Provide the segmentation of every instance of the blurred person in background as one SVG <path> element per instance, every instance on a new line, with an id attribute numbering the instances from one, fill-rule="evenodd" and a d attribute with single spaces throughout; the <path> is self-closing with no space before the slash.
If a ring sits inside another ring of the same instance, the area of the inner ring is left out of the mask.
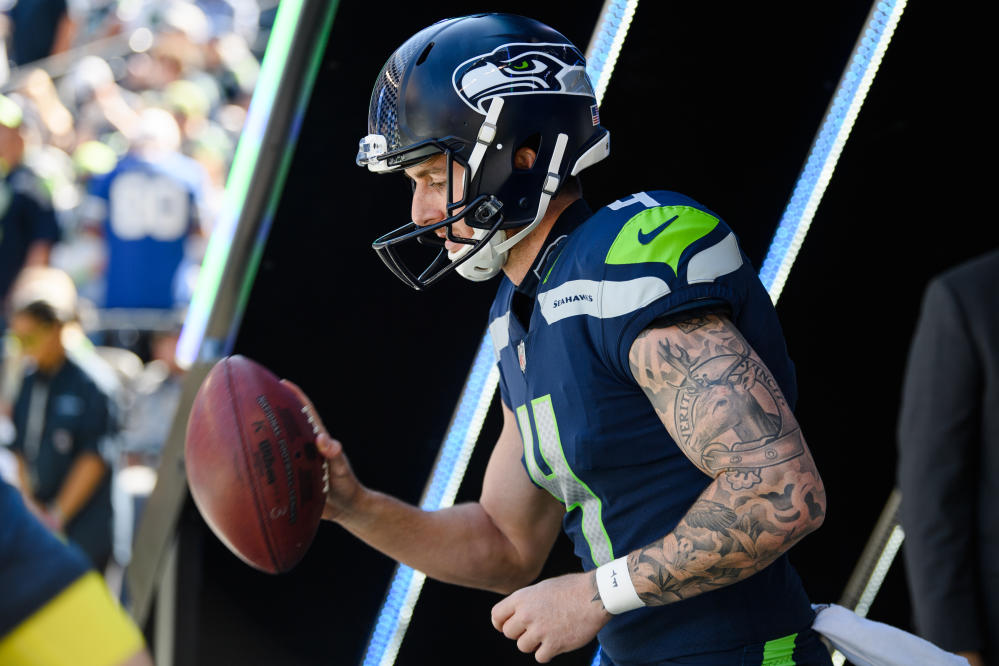
<path id="1" fill-rule="evenodd" d="M 72 46 L 76 31 L 76 24 L 69 12 L 66 0 L 1 0 L 0 5 L 4 10 L 5 25 L 2 30 L 8 38 L 8 57 L 18 67 L 67 50 Z"/>
<path id="2" fill-rule="evenodd" d="M 237 105 L 245 109 L 249 106 L 250 98 L 259 76 L 260 63 L 250 50 L 249 45 L 243 37 L 236 33 L 229 32 L 216 35 L 204 47 L 205 69 L 219 84 L 224 102 Z"/>
<path id="3" fill-rule="evenodd" d="M 52 245 L 61 237 L 49 194 L 36 174 L 24 165 L 25 141 L 22 132 L 23 111 L 21 106 L 10 97 L 0 95 L 0 332 L 5 328 L 2 306 L 13 283 L 24 266 L 48 265 Z"/>
<path id="4" fill-rule="evenodd" d="M 196 0 L 197 6 L 205 13 L 212 25 L 213 34 L 220 35 L 231 33 L 239 36 L 247 44 L 253 44 L 259 35 L 261 10 L 258 0 Z"/>
<path id="5" fill-rule="evenodd" d="M 189 80 L 203 87 L 211 102 L 213 109 L 221 99 L 219 83 L 206 71 L 205 48 L 212 36 L 212 26 L 202 10 L 192 3 L 178 0 L 164 2 L 145 2 L 130 23 L 134 25 L 149 26 L 156 36 L 148 52 L 133 54 L 128 61 L 128 75 L 124 84 L 132 90 L 153 92 L 160 91 L 173 81 Z"/>
<path id="6" fill-rule="evenodd" d="M 76 141 L 73 116 L 60 99 L 51 78 L 42 69 L 30 69 L 20 81 L 15 93 L 11 95 L 20 103 L 23 113 L 23 120 L 20 129 L 25 145 L 22 165 L 39 178 L 49 199 L 65 240 L 67 212 L 79 205 L 80 195 L 73 159 L 69 154 L 75 149 Z"/>
<path id="7" fill-rule="evenodd" d="M 38 142 L 44 144 L 50 144 L 67 153 L 72 151 L 76 144 L 73 116 L 60 99 L 54 82 L 45 70 L 36 68 L 29 72 L 17 90 L 33 108 L 38 117 L 37 127 L 39 131 Z"/>
<path id="8" fill-rule="evenodd" d="M 132 383 L 132 400 L 121 434 L 121 453 L 113 487 L 114 527 L 114 560 L 123 567 L 130 562 L 134 535 L 149 495 L 155 485 L 161 452 L 171 429 L 180 399 L 184 370 L 177 364 L 176 351 L 182 320 L 179 316 L 173 329 L 153 333 L 151 343 L 152 358 Z M 128 598 L 123 579 L 122 599 Z"/>
<path id="9" fill-rule="evenodd" d="M 180 152 L 181 134 L 174 117 L 164 109 L 150 108 L 142 111 L 138 128 L 130 149 L 108 174 L 91 179 L 90 193 L 105 203 L 103 227 L 107 245 L 107 266 L 102 307 L 170 311 L 183 306 L 190 297 L 189 266 L 200 264 L 200 257 L 189 257 L 186 253 L 188 242 L 201 238 L 200 215 L 206 184 L 206 173 L 198 163 Z M 145 360 L 149 359 L 147 336 L 135 351 Z"/>
<path id="10" fill-rule="evenodd" d="M 111 400 L 92 375 L 68 353 L 63 338 L 64 327 L 75 318 L 76 298 L 75 289 L 68 275 L 55 269 L 36 269 L 24 273 L 12 292 L 10 330 L 23 356 L 30 360 L 32 367 L 24 377 L 15 401 L 13 419 L 16 435 L 10 448 L 18 457 L 20 486 L 25 498 L 52 531 L 64 534 L 85 552 L 96 569 L 103 571 L 111 556 L 111 515 L 110 468 L 104 458 L 116 429 L 112 414 Z"/>
<path id="11" fill-rule="evenodd" d="M 182 320 L 178 317 L 176 326 L 169 330 L 155 332 L 151 337 L 151 361 L 146 364 L 134 382 L 132 404 L 122 431 L 122 448 L 125 466 L 142 465 L 154 468 L 158 466 L 161 451 L 173 422 L 181 391 L 181 384 L 185 371 L 177 364 L 176 351 Z"/>
<path id="12" fill-rule="evenodd" d="M 141 105 L 141 99 L 119 86 L 110 65 L 99 56 L 89 54 L 74 64 L 68 74 L 61 79 L 57 87 L 60 95 L 67 103 L 75 118 L 77 145 L 94 139 L 116 144 L 123 153 L 127 146 L 127 138 L 133 134 L 138 123 L 138 109 Z M 112 134 L 121 137 L 116 141 L 111 138 Z"/>
<path id="13" fill-rule="evenodd" d="M 945 649 L 967 657 L 971 666 L 999 665 L 999 502 L 995 499 L 999 485 L 999 288 L 999 250 L 995 250 L 950 270 L 931 281 L 924 294 L 920 316 L 910 350 L 898 427 L 899 485 L 902 492 L 901 521 L 905 534 L 905 562 L 917 630 L 921 635 Z"/>

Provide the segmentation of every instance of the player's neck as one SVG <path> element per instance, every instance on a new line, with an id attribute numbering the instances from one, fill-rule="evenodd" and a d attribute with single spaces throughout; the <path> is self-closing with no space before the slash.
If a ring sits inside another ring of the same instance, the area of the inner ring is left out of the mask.
<path id="1" fill-rule="evenodd" d="M 503 267 L 504 274 L 515 284 L 519 286 L 531 268 L 538 255 L 542 250 L 551 229 L 558 218 L 565 209 L 580 197 L 558 197 L 551 202 L 547 211 L 541 222 L 522 240 L 509 250 L 508 258 Z"/>

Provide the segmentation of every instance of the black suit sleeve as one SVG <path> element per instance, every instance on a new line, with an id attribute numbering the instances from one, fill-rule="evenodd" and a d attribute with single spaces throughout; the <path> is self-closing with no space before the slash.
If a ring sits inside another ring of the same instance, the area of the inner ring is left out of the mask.
<path id="1" fill-rule="evenodd" d="M 903 494 L 901 515 L 904 532 L 906 565 L 917 628 L 920 634 L 946 650 L 981 650 L 984 644 L 980 574 L 976 565 L 976 528 L 977 471 L 980 443 L 982 373 L 980 360 L 970 337 L 966 316 L 946 283 L 935 279 L 927 289 L 908 360 L 898 432 L 899 456 L 899 484 Z"/>

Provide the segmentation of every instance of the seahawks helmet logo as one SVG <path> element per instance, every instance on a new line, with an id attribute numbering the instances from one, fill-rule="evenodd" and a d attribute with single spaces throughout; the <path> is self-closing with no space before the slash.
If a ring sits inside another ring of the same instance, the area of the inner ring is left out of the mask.
<path id="1" fill-rule="evenodd" d="M 454 88 L 463 101 L 480 114 L 486 115 L 486 102 L 493 97 L 534 94 L 563 94 L 595 97 L 593 89 L 585 70 L 585 57 L 571 44 L 549 44 L 511 43 L 499 46 L 490 53 L 477 56 L 465 61 L 455 69 L 453 76 Z"/>

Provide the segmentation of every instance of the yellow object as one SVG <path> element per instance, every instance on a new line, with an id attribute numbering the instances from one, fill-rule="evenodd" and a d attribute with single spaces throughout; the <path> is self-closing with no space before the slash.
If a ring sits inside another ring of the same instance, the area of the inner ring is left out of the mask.
<path id="1" fill-rule="evenodd" d="M 0 664 L 7 666 L 109 666 L 119 664 L 137 653 L 145 646 L 141 633 L 110 593 L 100 575 L 91 571 L 80 578 L 0 640 Z"/>

